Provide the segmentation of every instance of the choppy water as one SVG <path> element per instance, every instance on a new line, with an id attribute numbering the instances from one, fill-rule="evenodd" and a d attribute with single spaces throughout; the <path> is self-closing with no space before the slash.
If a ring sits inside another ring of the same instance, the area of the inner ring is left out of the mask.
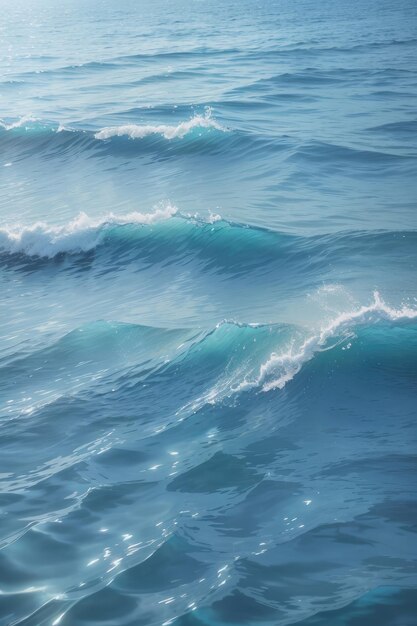
<path id="1" fill-rule="evenodd" d="M 222 626 L 226 625 L 415 626 L 417 610 L 417 455 L 417 217 L 417 6 L 414 0 L 386 1 L 241 0 L 161 1 L 0 0 L 0 267 L 1 311 L 0 364 L 0 625 L 132 625 Z"/>

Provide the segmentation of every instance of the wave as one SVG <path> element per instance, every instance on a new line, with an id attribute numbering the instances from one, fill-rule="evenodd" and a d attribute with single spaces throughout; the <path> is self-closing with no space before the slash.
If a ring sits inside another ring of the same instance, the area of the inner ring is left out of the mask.
<path id="1" fill-rule="evenodd" d="M 48 68 L 24 71 L 15 74 L 16 82 L 22 83 L 25 79 L 42 76 L 52 77 L 73 76 L 83 74 L 90 72 L 95 75 L 98 72 L 123 69 L 130 66 L 136 66 L 139 61 L 143 65 L 159 65 L 160 62 L 185 61 L 201 58 L 231 56 L 243 54 L 241 50 L 237 48 L 213 48 L 205 46 L 198 47 L 180 51 L 137 53 L 124 55 L 124 54 L 106 58 L 87 61 L 83 63 L 76 63 L 65 65 L 57 65 Z M 33 55 L 32 59 L 36 58 L 41 61 L 59 61 L 59 57 L 40 55 L 36 57 Z"/>
<path id="2" fill-rule="evenodd" d="M 207 404 L 216 404 L 248 391 L 265 392 L 283 389 L 314 357 L 342 345 L 342 350 L 350 348 L 357 329 L 372 328 L 385 322 L 394 325 L 417 320 L 417 309 L 406 305 L 399 308 L 394 308 L 386 304 L 378 292 L 374 292 L 372 303 L 341 313 L 321 326 L 317 331 L 311 332 L 305 329 L 287 325 L 237 325 L 232 322 L 224 322 L 200 341 L 198 345 L 191 348 L 188 358 L 193 359 L 193 353 L 199 355 L 213 349 L 212 344 L 219 342 L 226 347 L 230 358 L 216 382 L 196 399 L 181 408 L 178 413 L 193 413 Z M 271 352 L 271 344 L 275 343 L 277 347 Z M 230 339 L 225 344 L 225 337 Z"/>
<path id="3" fill-rule="evenodd" d="M 2 128 L 6 131 L 14 130 L 15 129 L 22 128 L 29 124 L 37 122 L 38 120 L 30 115 L 26 115 L 13 122 L 7 123 L 0 119 L 0 128 Z"/>
<path id="4" fill-rule="evenodd" d="M 417 308 L 405 304 L 399 308 L 390 307 L 376 291 L 370 303 L 340 313 L 313 330 L 289 324 L 248 324 L 225 320 L 210 330 L 160 329 L 132 324 L 97 322 L 72 331 L 48 347 L 26 354 L 17 354 L 1 363 L 1 369 L 13 373 L 10 391 L 14 397 L 21 387 L 25 389 L 25 396 L 29 395 L 28 376 L 33 387 L 49 380 L 50 392 L 37 406 L 29 397 L 30 411 L 41 410 L 44 404 L 55 400 L 65 394 L 86 393 L 94 400 L 112 389 L 112 402 L 118 403 L 136 399 L 131 406 L 137 407 L 138 394 L 143 395 L 143 383 L 146 378 L 147 394 L 159 393 L 163 383 L 171 409 L 167 408 L 167 417 L 171 410 L 175 411 L 174 422 L 180 421 L 209 405 L 233 402 L 243 394 L 251 393 L 258 394 L 284 389 L 309 362 L 316 362 L 315 370 L 320 371 L 320 365 L 315 359 L 328 352 L 332 369 L 335 364 L 334 349 L 340 348 L 339 356 L 349 350 L 358 335 L 364 351 L 372 348 L 372 342 L 381 337 L 371 333 L 382 328 L 382 342 L 396 349 L 402 344 L 404 355 L 416 341 Z M 12 406 L 9 411 L 28 411 L 26 398 Z M 59 371 L 65 373 L 52 384 L 53 373 Z M 76 376 L 63 376 L 74 369 L 76 363 Z M 403 330 L 401 335 L 396 334 L 397 327 Z"/>
<path id="5" fill-rule="evenodd" d="M 381 125 L 379 125 L 368 128 L 368 131 L 379 131 L 396 134 L 401 133 L 401 135 L 409 134 L 410 133 L 413 138 L 417 128 L 417 120 L 413 119 L 414 120 L 406 120 L 395 122 L 388 123 Z"/>
<path id="6" fill-rule="evenodd" d="M 156 112 L 152 112 L 152 123 L 137 124 L 129 121 L 143 115 L 143 110 L 136 109 L 120 112 L 120 117 L 125 121 L 119 126 L 109 126 L 99 129 L 93 123 L 84 128 L 77 124 L 70 124 L 27 116 L 14 120 L 0 121 L 0 133 L 3 146 L 8 152 L 8 159 L 14 162 L 22 158 L 26 159 L 34 154 L 49 158 L 58 156 L 75 158 L 81 154 L 101 158 L 104 154 L 112 157 L 151 153 L 175 157 L 183 153 L 200 152 L 204 145 L 205 154 L 218 154 L 220 150 L 242 148 L 253 141 L 249 133 L 229 132 L 228 128 L 215 119 L 210 108 L 206 108 L 205 113 L 194 113 L 186 120 L 187 107 L 182 107 L 181 115 L 176 109 L 175 123 L 154 123 Z M 172 109 L 161 107 L 160 119 L 172 118 Z M 268 142 L 263 142 L 262 148 L 268 148 Z"/>
<path id="7" fill-rule="evenodd" d="M 326 45 L 313 45 L 319 43 L 312 40 L 308 41 L 301 40 L 296 42 L 278 47 L 275 46 L 270 49 L 245 51 L 246 55 L 251 57 L 264 59 L 270 57 L 274 58 L 284 56 L 308 56 L 310 60 L 313 55 L 317 55 L 340 54 L 344 55 L 357 52 L 385 49 L 391 46 L 395 47 L 404 46 L 413 46 L 416 41 L 415 37 L 406 39 L 390 39 L 379 41 L 368 41 L 365 43 L 358 43 L 350 46 Z"/>
<path id="8" fill-rule="evenodd" d="M 89 135 L 98 140 L 103 140 L 110 139 L 114 137 L 127 137 L 133 139 L 143 139 L 152 135 L 158 135 L 168 140 L 184 138 L 188 134 L 196 131 L 211 130 L 215 130 L 226 133 L 228 129 L 224 126 L 217 122 L 210 107 L 206 107 L 204 114 L 195 114 L 189 119 L 173 125 L 163 124 L 125 124 L 117 126 L 105 127 L 97 131 L 91 131 L 69 127 L 63 124 L 41 120 L 30 115 L 26 115 L 16 120 L 8 122 L 0 119 L 0 129 L 7 131 L 22 130 L 36 132 L 43 132 L 55 134 L 65 132 L 77 134 Z"/>
<path id="9" fill-rule="evenodd" d="M 48 345 L 43 345 L 34 349 L 26 347 L 7 357 L 0 358 L 0 387 L 3 393 L 7 392 L 13 400 L 13 406 L 8 406 L 5 412 L 8 416 L 16 414 L 30 415 L 36 411 L 45 409 L 47 405 L 74 394 L 103 394 L 123 383 L 126 384 L 133 376 L 144 377 L 178 353 L 178 346 L 185 346 L 200 336 L 201 332 L 188 329 L 169 329 L 117 322 L 107 322 L 101 320 L 85 324 L 56 339 Z M 44 390 L 42 394 L 38 395 L 39 387 Z M 24 394 L 18 394 L 24 388 Z"/>
<path id="10" fill-rule="evenodd" d="M 380 169 L 382 165 L 401 164 L 411 156 L 376 150 L 377 149 L 367 150 L 315 140 L 311 141 L 303 142 L 289 159 L 299 162 L 304 161 L 308 164 L 319 162 L 351 167 L 357 164 L 362 168 L 365 164 L 367 175 L 373 171 L 380 173 Z"/>
<path id="11" fill-rule="evenodd" d="M 226 152 L 241 163 L 243 159 L 258 157 L 264 159 L 279 154 L 288 164 L 311 168 L 318 163 L 335 168 L 357 167 L 367 175 L 380 174 L 382 166 L 391 172 L 392 168 L 400 169 L 406 163 L 414 164 L 414 154 L 378 149 L 363 149 L 363 146 L 339 144 L 312 139 L 300 141 L 295 135 L 281 134 L 273 136 L 267 133 L 256 133 L 248 128 L 230 128 L 216 120 L 209 106 L 204 113 L 196 113 L 187 120 L 172 124 L 158 123 L 135 124 L 127 121 L 144 113 L 139 109 L 131 109 L 118 114 L 128 122 L 115 126 L 107 126 L 100 129 L 78 127 L 52 121 L 38 119 L 28 115 L 16 120 L 0 121 L 0 130 L 4 147 L 9 151 L 8 160 L 13 162 L 36 154 L 48 159 L 59 156 L 71 158 L 81 155 L 101 158 L 105 155 L 111 157 L 131 157 L 138 154 L 155 154 L 160 158 L 176 157 L 204 151 L 205 155 L 222 155 Z M 414 132 L 417 123 L 413 121 L 401 122 L 367 128 L 368 132 L 379 132 L 401 136 Z M 240 87 L 234 95 L 240 95 L 238 107 L 259 105 L 260 102 L 248 102 L 245 97 L 245 87 Z M 307 93 L 294 94 L 286 92 L 281 97 L 309 99 Z M 161 107 L 157 112 L 163 119 L 172 113 L 172 109 Z M 304 76 L 283 74 L 284 78 L 297 80 Z M 227 100 L 216 104 L 224 110 L 228 107 Z M 181 116 L 186 115 L 187 107 L 182 107 Z M 259 81 L 268 83 L 271 79 Z"/>
<path id="12" fill-rule="evenodd" d="M 379 293 L 375 290 L 372 304 L 362 306 L 355 310 L 341 313 L 333 320 L 321 328 L 319 332 L 309 337 L 299 346 L 291 345 L 288 351 L 277 353 L 272 353 L 267 361 L 261 366 L 258 376 L 252 381 L 246 380 L 239 386 L 238 390 L 253 386 L 257 387 L 261 386 L 263 391 L 269 391 L 275 389 L 282 389 L 300 370 L 302 366 L 313 358 L 316 353 L 333 347 L 339 344 L 341 340 L 351 337 L 355 327 L 382 321 L 397 322 L 403 320 L 412 320 L 417 318 L 417 309 L 406 305 L 398 309 L 391 307 L 384 302 Z M 329 346 L 329 342 L 336 342 Z"/>
<path id="13" fill-rule="evenodd" d="M 118 215 L 111 213 L 94 219 L 83 213 L 63 225 L 53 225 L 43 222 L 26 225 L 15 224 L 0 226 L 0 262 L 8 268 L 30 270 L 41 269 L 53 259 L 64 257 L 74 265 L 86 255 L 100 269 L 105 263 L 106 271 L 117 271 L 132 263 L 145 261 L 147 266 L 169 262 L 183 265 L 191 261 L 201 269 L 236 276 L 243 276 L 254 271 L 263 276 L 273 272 L 276 281 L 282 277 L 283 284 L 295 286 L 313 275 L 326 278 L 329 268 L 341 264 L 344 268 L 350 260 L 356 265 L 363 262 L 370 256 L 385 262 L 390 258 L 394 266 L 404 267 L 408 255 L 413 252 L 417 243 L 417 231 L 343 231 L 326 235 L 303 236 L 227 221 L 217 214 L 210 214 L 204 218 L 198 215 L 183 214 L 172 204 L 160 205 L 153 213 L 134 212 Z"/>
<path id="14" fill-rule="evenodd" d="M 21 253 L 30 256 L 52 258 L 56 255 L 66 253 L 75 254 L 92 250 L 102 243 L 105 230 L 112 226 L 120 227 L 124 225 L 150 225 L 162 220 L 169 218 L 177 213 L 177 208 L 169 204 L 151 213 L 134 212 L 119 216 L 108 214 L 102 218 L 95 219 L 82 212 L 76 218 L 61 226 L 56 226 L 41 222 L 37 222 L 29 226 L 0 227 L 0 249 L 12 254 Z"/>
<path id="15" fill-rule="evenodd" d="M 26 116 L 16 120 L 0 121 L 0 132 L 3 146 L 9 162 L 15 162 L 29 158 L 35 154 L 45 159 L 56 158 L 74 159 L 79 156 L 89 157 L 129 158 L 147 154 L 156 155 L 158 159 L 173 158 L 204 152 L 205 156 L 222 156 L 226 153 L 240 164 L 254 158 L 266 159 L 279 157 L 292 167 L 294 163 L 299 167 L 313 169 L 319 164 L 332 172 L 339 167 L 343 172 L 347 168 L 357 167 L 359 175 L 380 175 L 382 167 L 388 172 L 402 170 L 406 163 L 414 166 L 414 154 L 407 151 L 403 153 L 387 149 L 365 149 L 361 146 L 331 143 L 314 139 L 301 140 L 292 134 L 257 133 L 249 128 L 229 127 L 219 122 L 213 115 L 211 108 L 207 107 L 204 113 L 196 113 L 188 119 L 171 124 L 161 123 L 134 124 L 128 121 L 144 113 L 137 108 L 118 113 L 127 122 L 116 126 L 82 128 L 52 121 Z M 381 132 L 386 134 L 411 135 L 415 129 L 415 121 L 368 128 L 368 132 Z M 245 88 L 239 88 L 239 108 L 261 103 L 248 102 L 245 96 Z M 309 99 L 309 95 L 304 91 L 296 95 L 286 91 L 281 97 Z M 172 111 L 161 106 L 157 113 L 164 120 Z M 228 107 L 227 101 L 216 103 L 224 112 Z M 184 106 L 181 110 L 181 117 L 187 114 Z"/>
<path id="16" fill-rule="evenodd" d="M 183 137 L 196 129 L 200 130 L 205 129 L 213 129 L 224 132 L 227 130 L 217 122 L 212 116 L 211 109 L 207 109 L 204 115 L 196 115 L 188 121 L 182 122 L 177 125 L 167 125 L 163 124 L 157 125 L 135 125 L 135 124 L 104 128 L 94 135 L 96 139 L 102 140 L 109 139 L 113 137 L 121 137 L 126 136 L 132 139 L 142 139 L 150 135 L 159 135 L 168 140 Z"/>

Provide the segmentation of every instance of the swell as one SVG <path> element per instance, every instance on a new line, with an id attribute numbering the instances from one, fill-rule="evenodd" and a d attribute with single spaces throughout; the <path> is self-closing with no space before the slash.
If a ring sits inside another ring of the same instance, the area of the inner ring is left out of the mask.
<path id="1" fill-rule="evenodd" d="M 409 332 L 402 338 L 407 346 L 410 341 L 415 342 L 417 338 L 415 321 L 417 317 L 417 309 L 406 305 L 400 308 L 393 308 L 385 303 L 377 291 L 370 303 L 339 314 L 322 324 L 318 329 L 310 330 L 289 325 L 255 326 L 246 325 L 233 328 L 231 333 L 226 323 L 219 326 L 202 340 L 205 349 L 226 339 L 227 353 L 231 356 L 227 360 L 227 366 L 218 378 L 203 394 L 182 409 L 193 412 L 205 405 L 216 403 L 251 390 L 258 392 L 269 392 L 273 390 L 282 390 L 310 361 L 314 361 L 321 353 L 326 353 L 341 345 L 343 349 L 350 349 L 357 332 L 363 349 L 366 353 L 368 343 L 372 345 L 374 338 L 372 334 L 375 328 L 382 328 L 384 335 L 384 341 L 388 341 L 395 328 L 405 324 Z M 398 340 L 391 345 L 392 353 L 397 355 L 401 338 L 394 335 Z M 192 365 L 203 367 L 204 357 L 203 362 Z M 327 359 L 331 362 L 334 358 L 330 355 Z M 200 344 L 198 354 L 202 352 Z"/>
<path id="2" fill-rule="evenodd" d="M 213 58 L 238 55 L 243 53 L 237 48 L 210 48 L 205 46 L 201 46 L 187 50 L 165 52 L 139 53 L 124 55 L 120 55 L 98 60 L 92 60 L 82 63 L 66 65 L 60 65 L 39 70 L 21 72 L 14 74 L 14 78 L 21 83 L 23 79 L 34 77 L 38 79 L 45 75 L 48 79 L 54 79 L 71 77 L 86 73 L 92 73 L 94 76 L 101 72 L 105 72 L 109 70 L 122 70 L 126 68 L 132 67 L 136 68 L 138 61 L 143 65 L 158 65 L 159 67 L 160 62 L 192 61 L 196 60 L 205 61 L 207 56 Z M 43 56 L 38 56 L 37 60 L 42 61 L 52 61 L 59 60 L 59 57 Z"/>
<path id="3" fill-rule="evenodd" d="M 48 79 L 57 79 L 78 76 L 91 73 L 95 76 L 99 73 L 104 73 L 110 71 L 119 71 L 125 68 L 136 67 L 139 61 L 144 66 L 160 65 L 160 63 L 173 62 L 201 63 L 208 58 L 217 59 L 237 60 L 266 61 L 272 58 L 319 55 L 338 54 L 346 55 L 394 47 L 400 47 L 415 46 L 416 38 L 406 39 L 388 39 L 384 41 L 370 41 L 349 46 L 330 46 L 314 45 L 314 41 L 306 41 L 302 40 L 294 43 L 261 49 L 255 48 L 235 47 L 219 48 L 204 46 L 195 47 L 188 50 L 119 55 L 98 60 L 91 60 L 84 63 L 64 65 L 59 65 L 34 71 L 24 71 L 14 74 L 14 80 L 21 82 L 34 77 L 38 80 L 44 76 Z M 52 61 L 59 59 L 55 57 L 42 55 L 37 58 L 41 61 Z M 407 71 L 402 68 L 397 71 Z"/>
<path id="4" fill-rule="evenodd" d="M 188 121 L 182 122 L 174 126 L 165 124 L 153 125 L 142 125 L 132 124 L 110 127 L 106 127 L 94 134 L 95 139 L 105 140 L 115 137 L 127 137 L 131 139 L 143 139 L 149 136 L 158 135 L 168 140 L 182 138 L 188 134 L 197 131 L 201 132 L 205 129 L 210 129 L 224 132 L 227 130 L 217 122 L 212 116 L 211 109 L 207 109 L 204 116 L 200 115 L 196 115 Z"/>
<path id="5" fill-rule="evenodd" d="M 170 330 L 124 323 L 98 321 L 81 326 L 61 337 L 49 345 L 34 350 L 27 348 L 0 359 L 0 391 L 12 400 L 3 413 L 10 417 L 19 412 L 24 415 L 32 415 L 35 411 L 72 394 L 106 394 L 113 387 L 127 382 L 134 377 L 142 378 L 157 370 L 170 358 L 176 357 L 178 346 L 186 346 L 200 336 L 201 332 L 179 329 Z"/>
<path id="6" fill-rule="evenodd" d="M 210 107 L 202 114 L 196 113 L 187 119 L 178 120 L 174 123 L 165 123 L 157 120 L 145 123 L 132 123 L 131 119 L 143 115 L 143 111 L 134 109 L 119 113 L 119 118 L 125 120 L 121 124 L 104 126 L 98 129 L 71 127 L 48 121 L 38 120 L 29 116 L 12 121 L 0 121 L 0 137 L 8 160 L 12 162 L 33 156 L 47 158 L 63 156 L 74 159 L 80 155 L 91 156 L 127 157 L 143 154 L 156 154 L 159 159 L 203 152 L 206 157 L 227 153 L 240 161 L 249 155 L 264 160 L 281 154 L 291 167 L 294 162 L 300 167 L 309 167 L 318 161 L 326 167 L 356 167 L 367 174 L 394 167 L 401 168 L 408 162 L 414 167 L 416 155 L 412 152 L 397 153 L 387 150 L 365 149 L 361 146 L 330 143 L 312 138 L 301 140 L 295 135 L 281 134 L 271 135 L 243 128 L 231 128 L 214 117 Z M 268 106 L 271 79 L 262 79 L 261 83 L 269 86 L 266 92 L 255 84 L 257 95 L 255 101 L 247 98 L 254 86 L 239 88 L 234 95 L 239 97 L 239 102 L 233 102 L 233 108 L 248 108 Z M 410 121 L 365 129 L 372 137 L 377 131 L 400 137 L 415 131 L 415 121 Z M 287 92 L 281 97 L 309 99 L 307 93 L 291 94 Z M 226 100 L 216 104 L 226 110 L 230 106 L 230 102 Z M 160 119 L 166 118 L 170 112 L 161 107 Z M 292 75 L 284 75 L 295 81 L 299 78 Z"/>
<path id="7" fill-rule="evenodd" d="M 167 118 L 169 112 L 160 107 L 161 113 L 160 118 L 144 123 L 133 123 L 131 120 L 144 113 L 135 110 L 120 112 L 118 116 L 122 123 L 102 127 L 98 129 L 61 125 L 57 123 L 24 118 L 6 123 L 0 123 L 0 139 L 8 161 L 15 162 L 35 156 L 46 159 L 64 157 L 69 160 L 74 160 L 80 156 L 101 158 L 105 156 L 110 158 L 131 157 L 151 154 L 160 159 L 204 153 L 205 157 L 227 153 L 241 160 L 243 154 L 247 156 L 257 154 L 262 158 L 287 148 L 293 148 L 293 143 L 288 136 L 280 136 L 272 141 L 270 137 L 239 129 L 232 129 L 216 120 L 211 113 L 199 114 L 180 120 L 176 123 L 164 123 L 158 120 Z"/>
<path id="8" fill-rule="evenodd" d="M 203 114 L 196 113 L 188 119 L 179 121 L 175 124 L 156 123 L 152 124 L 125 123 L 120 125 L 104 127 L 98 130 L 91 130 L 70 127 L 46 120 L 40 120 L 31 116 L 25 116 L 16 120 L 5 121 L 0 120 L 0 130 L 6 134 L 3 138 L 5 142 L 32 141 L 49 139 L 59 145 L 61 139 L 67 140 L 71 138 L 75 141 L 81 137 L 88 138 L 91 142 L 95 139 L 101 141 L 118 137 L 123 137 L 129 139 L 145 139 L 150 137 L 168 140 L 177 139 L 182 139 L 188 135 L 192 137 L 201 137 L 211 131 L 216 131 L 220 133 L 226 133 L 227 129 L 214 118 L 210 107 L 206 107 Z"/>
<path id="9" fill-rule="evenodd" d="M 192 261 L 207 270 L 241 274 L 254 269 L 267 273 L 279 267 L 286 268 L 289 279 L 292 272 L 307 272 L 324 269 L 331 263 L 341 262 L 345 265 L 348 259 L 356 266 L 370 256 L 391 259 L 396 265 L 408 259 L 407 264 L 414 262 L 414 253 L 417 243 L 417 231 L 346 231 L 314 236 L 303 236 L 231 222 L 211 213 L 207 218 L 181 214 L 174 205 L 161 206 L 151 213 L 134 212 L 122 215 L 108 214 L 99 218 L 91 218 L 83 212 L 64 225 L 53 225 L 38 221 L 30 226 L 12 225 L 0 227 L 0 264 L 7 268 L 31 271 L 44 268 L 54 259 L 59 261 L 65 258 L 69 262 L 75 264 L 84 259 L 95 263 L 98 268 L 105 266 L 107 271 L 118 271 L 129 263 L 142 261 L 149 265 L 171 262 L 182 265 Z"/>
<path id="10" fill-rule="evenodd" d="M 246 55 L 253 59 L 263 59 L 278 58 L 288 56 L 293 57 L 306 55 L 310 60 L 312 56 L 335 54 L 348 55 L 360 52 L 389 49 L 391 47 L 400 47 L 415 46 L 416 38 L 409 38 L 407 39 L 388 39 L 384 41 L 369 41 L 365 43 L 358 43 L 350 46 L 336 45 L 327 46 L 325 45 L 314 45 L 314 41 L 299 41 L 291 44 L 265 49 L 259 50 L 243 51 Z M 400 68 L 400 71 L 405 71 Z"/>
<path id="11" fill-rule="evenodd" d="M 122 402 L 142 388 L 146 378 L 148 387 L 154 383 L 159 390 L 163 380 L 167 391 L 172 386 L 171 398 L 175 397 L 176 390 L 182 387 L 184 397 L 190 397 L 190 392 L 198 390 L 198 395 L 177 409 L 177 413 L 183 417 L 194 413 L 207 404 L 214 404 L 250 391 L 257 393 L 283 389 L 310 361 L 314 362 L 322 352 L 330 364 L 334 362 L 333 349 L 340 347 L 348 351 L 358 335 L 362 352 L 366 353 L 377 337 L 392 350 L 391 360 L 414 345 L 417 338 L 417 308 L 405 304 L 400 308 L 390 307 L 376 291 L 370 303 L 341 312 L 312 330 L 287 324 L 258 325 L 225 321 L 208 331 L 165 330 L 128 324 L 98 323 L 73 331 L 52 345 L 25 356 L 16 354 L 14 359 L 9 358 L 0 365 L 0 381 L 5 392 L 24 396 L 33 395 L 31 389 L 48 382 L 51 398 L 43 398 L 44 402 L 54 401 L 63 395 L 86 390 L 93 397 L 104 395 L 112 388 L 112 402 Z M 11 411 L 28 411 L 25 403 L 17 402 Z M 57 382 L 52 380 L 55 372 L 60 372 Z M 397 328 L 404 329 L 398 335 Z"/>

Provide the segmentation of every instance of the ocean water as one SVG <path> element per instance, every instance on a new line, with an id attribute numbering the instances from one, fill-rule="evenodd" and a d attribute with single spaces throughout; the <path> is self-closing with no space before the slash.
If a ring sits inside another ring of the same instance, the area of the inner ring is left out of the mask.
<path id="1" fill-rule="evenodd" d="M 188 0 L 0 0 L 0 624 L 30 626 L 243 626 L 414 626 L 417 622 L 417 273 L 417 5 L 415 0 Z"/>

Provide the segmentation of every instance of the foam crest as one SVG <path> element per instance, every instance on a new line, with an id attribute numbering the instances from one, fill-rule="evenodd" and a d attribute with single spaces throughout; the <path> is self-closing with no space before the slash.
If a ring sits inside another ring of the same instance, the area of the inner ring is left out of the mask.
<path id="1" fill-rule="evenodd" d="M 384 320 L 392 322 L 406 320 L 417 319 L 417 309 L 406 306 L 398 309 L 391 307 L 385 303 L 378 292 L 374 292 L 374 300 L 370 305 L 340 314 L 314 334 L 307 336 L 300 331 L 295 333 L 280 352 L 273 352 L 260 366 L 250 365 L 250 361 L 242 362 L 233 372 L 221 377 L 216 384 L 195 401 L 182 409 L 195 411 L 205 404 L 214 404 L 228 397 L 253 389 L 259 389 L 264 392 L 276 389 L 281 389 L 297 375 L 305 364 L 312 359 L 317 353 L 332 349 L 350 337 L 354 337 L 354 327 L 362 325 L 370 325 Z M 235 326 L 242 327 L 248 326 L 232 322 Z"/>
<path id="2" fill-rule="evenodd" d="M 131 124 L 104 128 L 94 135 L 96 139 L 103 140 L 115 137 L 128 137 L 132 139 L 142 139 L 148 136 L 155 135 L 159 135 L 168 140 L 185 137 L 191 131 L 195 129 L 214 129 L 225 132 L 226 129 L 219 124 L 212 116 L 211 110 L 207 109 L 205 115 L 196 115 L 188 121 L 182 122 L 175 126 L 162 124 L 158 125 L 139 125 Z"/>
<path id="3" fill-rule="evenodd" d="M 63 226 L 54 226 L 41 221 L 28 226 L 22 226 L 0 227 L 0 249 L 12 253 L 23 253 L 29 256 L 34 256 L 51 258 L 61 253 L 72 253 L 87 252 L 93 249 L 102 242 L 104 234 L 109 227 L 116 226 L 121 226 L 129 224 L 150 225 L 160 221 L 168 219 L 177 213 L 177 208 L 169 204 L 166 206 L 157 208 L 154 212 L 150 213 L 133 212 L 122 215 L 116 215 L 110 213 L 101 218 L 95 219 L 82 212 L 75 218 Z"/>
<path id="4" fill-rule="evenodd" d="M 394 321 L 417 318 L 417 310 L 407 306 L 397 309 L 391 307 L 384 302 L 379 293 L 375 290 L 373 302 L 369 305 L 361 307 L 354 311 L 342 313 L 320 330 L 318 334 L 313 335 L 308 338 L 297 348 L 294 343 L 287 351 L 280 353 L 272 353 L 267 361 L 261 365 L 257 378 L 251 382 L 245 381 L 238 387 L 242 389 L 246 387 L 261 387 L 263 391 L 269 391 L 273 389 L 282 389 L 300 370 L 305 363 L 312 359 L 316 353 L 333 347 L 353 333 L 353 328 L 357 325 L 383 320 Z M 331 346 L 327 345 L 333 338 L 337 342 Z"/>
<path id="5" fill-rule="evenodd" d="M 28 123 L 38 121 L 33 117 L 29 115 L 28 115 L 22 117 L 18 120 L 9 124 L 6 123 L 1 120 L 0 121 L 0 127 L 1 127 L 6 130 L 11 130 L 22 127 L 26 124 Z"/>

